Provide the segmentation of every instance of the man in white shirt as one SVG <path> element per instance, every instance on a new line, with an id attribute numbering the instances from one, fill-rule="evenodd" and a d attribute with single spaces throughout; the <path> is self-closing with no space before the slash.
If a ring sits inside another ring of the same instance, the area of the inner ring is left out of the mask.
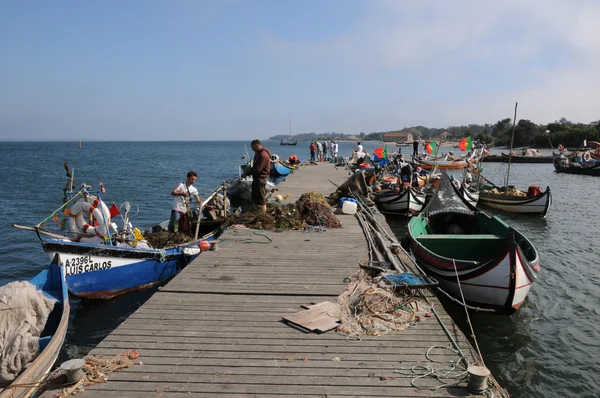
<path id="1" fill-rule="evenodd" d="M 322 161 L 323 153 L 323 147 L 321 142 L 319 141 L 316 142 L 317 150 L 317 159 L 318 161 Z"/>
<path id="2" fill-rule="evenodd" d="M 331 155 L 333 160 L 336 161 L 337 161 L 338 151 L 338 145 L 335 141 L 331 140 Z"/>
<path id="3" fill-rule="evenodd" d="M 359 141 L 355 149 L 355 151 L 357 159 L 359 159 L 363 158 L 367 155 L 363 147 Z"/>
<path id="4" fill-rule="evenodd" d="M 168 229 L 171 232 L 175 233 L 179 232 L 179 220 L 182 215 L 191 213 L 191 199 L 195 198 L 198 203 L 202 203 L 197 190 L 193 185 L 197 179 L 197 174 L 193 171 L 187 172 L 187 177 L 185 182 L 181 182 L 172 190 L 171 195 L 175 197 L 173 203 Z"/>

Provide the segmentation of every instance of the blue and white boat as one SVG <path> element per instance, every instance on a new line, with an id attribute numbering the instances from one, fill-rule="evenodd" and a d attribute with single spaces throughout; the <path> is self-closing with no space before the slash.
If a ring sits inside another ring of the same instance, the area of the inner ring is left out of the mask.
<path id="1" fill-rule="evenodd" d="M 223 223 L 213 223 L 206 221 L 201 223 L 202 228 L 211 226 L 213 230 L 187 243 L 160 248 L 153 248 L 143 239 L 136 242 L 135 238 L 125 242 L 115 244 L 109 243 L 89 243 L 51 237 L 47 238 L 40 234 L 43 248 L 51 257 L 57 256 L 59 265 L 64 268 L 69 292 L 78 297 L 94 299 L 106 299 L 132 291 L 144 289 L 161 283 L 175 276 L 200 254 L 202 242 L 211 242 L 223 233 L 225 227 Z"/>
<path id="2" fill-rule="evenodd" d="M 118 209 L 114 204 L 110 210 L 102 200 L 99 193 L 96 197 L 87 190 L 91 187 L 84 184 L 80 192 L 69 194 L 70 198 L 54 213 L 53 217 L 61 213 L 69 214 L 66 224 L 61 232 L 49 230 L 40 223 L 35 228 L 21 227 L 35 230 L 42 243 L 43 249 L 64 269 L 69 292 L 78 297 L 97 299 L 106 299 L 125 293 L 150 287 L 163 282 L 175 276 L 200 254 L 203 248 L 210 247 L 210 242 L 222 234 L 226 226 L 224 217 L 214 220 L 201 220 L 197 229 L 194 223 L 191 230 L 193 237 L 170 234 L 166 231 L 167 221 L 142 232 L 129 223 L 129 211 L 131 207 L 127 201 Z M 146 239 L 155 233 L 165 233 L 168 239 L 160 239 L 161 244 L 151 243 Z M 212 201 L 221 187 L 202 204 L 202 208 Z M 114 221 L 118 214 L 123 221 L 120 229 Z M 121 216 L 119 209 L 126 209 Z"/>
<path id="3" fill-rule="evenodd" d="M 53 367 L 57 359 L 63 345 L 67 330 L 70 311 L 69 299 L 65 281 L 64 268 L 58 266 L 57 262 L 53 262 L 49 267 L 41 272 L 29 281 L 38 291 L 42 291 L 45 297 L 55 301 L 54 306 L 49 314 L 45 325 L 39 336 L 39 353 L 32 362 L 26 365 L 23 370 L 10 384 L 0 391 L 0 398 L 14 398 L 29 397 L 35 395 L 43 384 L 44 380 Z"/>
<path id="4" fill-rule="evenodd" d="M 286 176 L 292 173 L 296 168 L 296 166 L 289 165 L 284 163 L 280 161 L 277 155 L 273 155 L 271 159 L 271 163 L 270 174 L 273 177 L 277 177 Z"/>

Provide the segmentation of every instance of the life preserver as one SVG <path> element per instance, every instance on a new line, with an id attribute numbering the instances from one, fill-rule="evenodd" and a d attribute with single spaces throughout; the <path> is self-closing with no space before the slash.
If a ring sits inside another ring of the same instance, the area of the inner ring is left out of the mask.
<path id="1" fill-rule="evenodd" d="M 588 162 L 591 160 L 591 154 L 589 152 L 585 152 L 582 156 L 583 161 Z"/>
<path id="2" fill-rule="evenodd" d="M 277 163 L 279 160 L 279 156 L 277 154 L 273 154 L 270 159 L 271 163 Z"/>
<path id="3" fill-rule="evenodd" d="M 70 217 L 68 221 L 69 232 L 78 233 L 82 232 L 86 234 L 96 235 L 96 237 L 89 238 L 83 237 L 79 240 L 87 242 L 97 242 L 98 238 L 103 239 L 108 233 L 108 226 L 110 223 L 111 218 L 109 209 L 99 198 L 92 196 L 88 196 L 87 199 L 80 199 L 71 206 L 70 213 Z M 96 227 L 89 225 L 84 218 L 83 213 L 92 214 L 94 218 L 98 223 Z"/>
<path id="4" fill-rule="evenodd" d="M 559 152 L 560 151 L 563 151 L 564 149 L 564 147 L 561 143 L 558 147 Z"/>

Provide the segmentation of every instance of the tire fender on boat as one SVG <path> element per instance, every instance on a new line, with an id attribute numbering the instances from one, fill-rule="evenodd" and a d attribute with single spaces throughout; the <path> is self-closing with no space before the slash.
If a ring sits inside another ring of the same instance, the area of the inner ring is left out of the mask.
<path id="1" fill-rule="evenodd" d="M 279 162 L 279 156 L 277 154 L 273 154 L 270 159 L 271 163 L 275 163 Z"/>
<path id="2" fill-rule="evenodd" d="M 106 205 L 98 198 L 91 197 L 86 201 L 77 201 L 71 208 L 70 218 L 75 220 L 75 227 L 80 231 L 87 234 L 94 234 L 102 239 L 108 232 L 108 226 L 111 220 L 110 211 Z M 87 224 L 82 213 L 92 214 L 98 224 L 96 227 L 91 226 Z M 69 230 L 75 233 L 72 223 L 69 223 Z M 91 203 L 87 202 L 92 199 Z"/>

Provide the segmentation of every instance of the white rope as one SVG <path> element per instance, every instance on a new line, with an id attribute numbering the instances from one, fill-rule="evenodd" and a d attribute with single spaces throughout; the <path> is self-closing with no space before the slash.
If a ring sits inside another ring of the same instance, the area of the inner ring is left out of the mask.
<path id="1" fill-rule="evenodd" d="M 467 319 L 471 332 L 481 363 L 485 366 L 483 359 L 474 331 L 467 308 L 465 308 L 465 311 Z M 461 285 L 460 280 L 455 262 L 454 258 L 453 260 L 453 264 L 456 277 L 463 304 L 465 307 L 466 305 Z"/>

